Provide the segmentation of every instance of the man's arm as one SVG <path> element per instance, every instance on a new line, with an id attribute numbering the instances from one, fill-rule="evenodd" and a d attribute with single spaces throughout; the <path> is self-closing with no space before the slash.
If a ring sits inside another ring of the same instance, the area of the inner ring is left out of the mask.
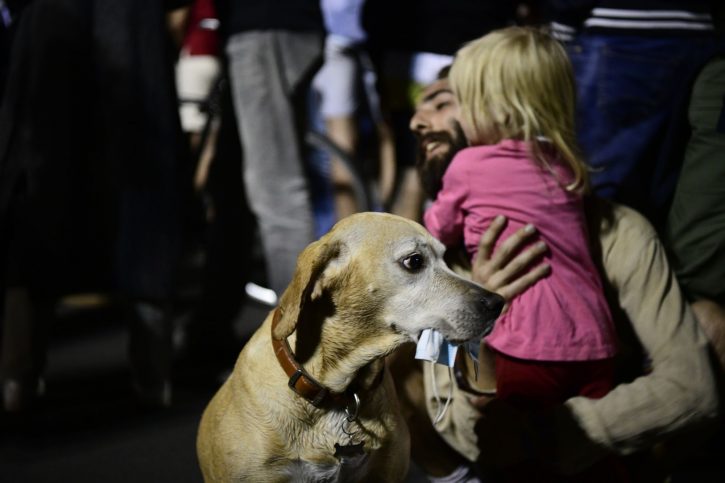
<path id="1" fill-rule="evenodd" d="M 707 338 L 700 329 L 671 269 L 663 247 L 650 224 L 639 213 L 618 205 L 614 210 L 612 226 L 601 233 L 602 261 L 606 278 L 616 291 L 621 306 L 651 361 L 652 372 L 626 384 L 619 385 L 599 401 L 576 396 L 565 404 L 592 442 L 621 454 L 627 454 L 646 448 L 670 435 L 712 420 L 717 416 L 718 403 Z M 576 461 L 563 461 L 562 464 L 576 464 Z"/>
<path id="2" fill-rule="evenodd" d="M 627 208 L 615 206 L 613 216 L 600 233 L 601 254 L 605 280 L 616 292 L 620 306 L 631 322 L 632 328 L 651 360 L 653 371 L 628 383 L 619 385 L 603 398 L 597 400 L 576 396 L 550 412 L 532 417 L 516 412 L 499 401 L 482 399 L 472 402 L 483 411 L 477 427 L 481 463 L 485 465 L 504 466 L 532 457 L 540 457 L 566 474 L 582 470 L 610 452 L 626 454 L 647 448 L 671 435 L 713 420 L 717 416 L 718 404 L 706 338 L 699 328 L 670 268 L 663 248 L 651 226 L 641 215 Z M 511 437 L 511 428 L 519 428 L 517 437 Z M 508 437 L 499 439 L 497 434 L 506 431 Z"/>

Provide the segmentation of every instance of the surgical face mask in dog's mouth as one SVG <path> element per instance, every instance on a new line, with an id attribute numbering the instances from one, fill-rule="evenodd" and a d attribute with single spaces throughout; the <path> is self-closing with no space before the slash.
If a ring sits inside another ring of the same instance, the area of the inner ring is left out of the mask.
<path id="1" fill-rule="evenodd" d="M 435 378 L 435 370 L 431 371 L 431 382 L 435 398 L 438 406 L 437 413 L 433 420 L 434 425 L 441 421 L 446 413 L 453 395 L 453 386 L 454 382 L 452 374 L 452 368 L 455 363 L 457 353 L 461 345 L 453 344 L 446 340 L 444 336 L 438 331 L 434 329 L 426 329 L 421 332 L 417 345 L 415 357 L 417 359 L 428 361 L 432 364 L 437 363 L 448 367 L 449 383 L 449 394 L 444 404 L 441 404 L 441 399 L 438 393 L 438 387 Z M 469 354 L 473 361 L 476 373 L 478 372 L 479 341 L 468 341 L 463 344 L 463 349 Z"/>
<path id="2" fill-rule="evenodd" d="M 461 345 L 450 343 L 437 329 L 425 329 L 421 333 L 417 344 L 415 358 L 444 365 L 450 367 L 454 365 L 457 353 Z M 479 345 L 480 341 L 468 341 L 462 344 L 464 350 L 468 352 L 474 361 L 478 360 Z"/>

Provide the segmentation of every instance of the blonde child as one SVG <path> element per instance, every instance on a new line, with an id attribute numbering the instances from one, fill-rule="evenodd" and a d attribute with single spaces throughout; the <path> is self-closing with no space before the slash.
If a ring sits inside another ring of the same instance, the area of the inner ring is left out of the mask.
<path id="1" fill-rule="evenodd" d="M 457 154 L 445 172 L 442 189 L 424 216 L 426 227 L 447 246 L 457 246 L 463 243 L 469 255 L 474 258 L 481 234 L 498 214 L 508 216 L 507 232 L 511 233 L 529 223 L 533 223 L 549 246 L 548 261 L 552 268 L 551 274 L 514 299 L 485 341 L 495 351 L 497 396 L 523 410 L 541 410 L 579 394 L 596 398 L 608 393 L 613 384 L 613 357 L 615 353 L 615 333 L 599 276 L 589 252 L 582 197 L 587 188 L 587 169 L 577 152 L 574 126 L 575 92 L 572 70 L 564 48 L 547 34 L 530 28 L 512 27 L 495 31 L 464 46 L 457 54 L 449 76 L 452 89 L 458 102 L 458 119 L 470 145 Z"/>

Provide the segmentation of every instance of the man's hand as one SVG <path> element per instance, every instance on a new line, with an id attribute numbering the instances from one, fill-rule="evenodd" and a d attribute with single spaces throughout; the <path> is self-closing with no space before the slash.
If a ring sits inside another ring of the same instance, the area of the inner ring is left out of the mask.
<path id="1" fill-rule="evenodd" d="M 498 216 L 480 238 L 478 251 L 472 265 L 472 279 L 486 288 L 502 296 L 508 303 L 516 296 L 550 273 L 551 268 L 548 263 L 541 263 L 528 271 L 524 271 L 542 258 L 549 249 L 543 240 L 521 251 L 522 247 L 528 243 L 537 232 L 533 225 L 527 225 L 508 237 L 492 255 L 494 246 L 508 222 L 505 216 Z"/>
<path id="2" fill-rule="evenodd" d="M 700 299 L 691 304 L 692 308 L 701 327 L 707 336 L 720 362 L 722 369 L 725 370 L 725 307 L 709 299 Z"/>

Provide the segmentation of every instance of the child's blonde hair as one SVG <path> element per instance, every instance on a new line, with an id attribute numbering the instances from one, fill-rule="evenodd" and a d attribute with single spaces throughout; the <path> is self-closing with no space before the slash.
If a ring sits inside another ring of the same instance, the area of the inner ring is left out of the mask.
<path id="1" fill-rule="evenodd" d="M 458 51 L 449 75 L 451 87 L 458 100 L 461 120 L 469 125 L 477 138 L 468 140 L 472 144 L 495 144 L 504 139 L 517 139 L 531 142 L 534 156 L 550 169 L 543 155 L 544 144 L 550 142 L 574 173 L 574 181 L 565 189 L 580 191 L 588 190 L 588 171 L 579 154 L 574 126 L 576 94 L 572 68 L 566 52 L 559 42 L 544 32 L 529 27 L 510 27 L 494 31 L 467 44 Z"/>

